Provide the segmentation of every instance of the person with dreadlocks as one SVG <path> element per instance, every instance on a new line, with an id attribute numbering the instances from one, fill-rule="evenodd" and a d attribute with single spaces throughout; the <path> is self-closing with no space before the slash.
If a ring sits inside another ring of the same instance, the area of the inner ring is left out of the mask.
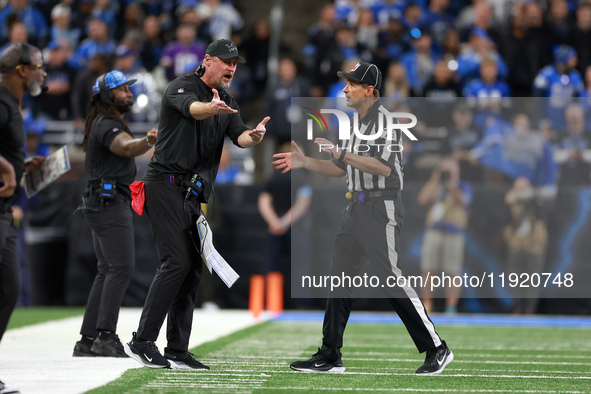
<path id="1" fill-rule="evenodd" d="M 98 77 L 93 88 L 94 93 L 88 105 L 83 146 L 86 153 L 85 167 L 88 185 L 83 195 L 83 210 L 85 217 L 91 228 L 98 269 L 88 299 L 81 329 L 82 339 L 75 344 L 73 357 L 127 357 L 116 333 L 116 329 L 120 306 L 134 268 L 135 258 L 130 185 L 134 180 L 136 173 L 134 157 L 144 154 L 156 143 L 158 131 L 152 128 L 144 138 L 134 138 L 123 120 L 124 116 L 131 108 L 133 103 L 129 86 L 137 80 L 127 80 L 122 71 L 114 70 Z"/>

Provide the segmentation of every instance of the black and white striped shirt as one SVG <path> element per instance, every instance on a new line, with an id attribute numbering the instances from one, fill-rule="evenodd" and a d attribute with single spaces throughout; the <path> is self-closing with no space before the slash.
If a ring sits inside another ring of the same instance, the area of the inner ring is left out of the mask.
<path id="1" fill-rule="evenodd" d="M 387 139 L 386 126 L 386 119 L 383 120 L 383 132 L 378 131 L 379 124 L 378 120 L 381 110 L 386 111 L 378 99 L 372 106 L 366 115 L 360 121 L 359 130 L 360 134 L 367 135 L 374 135 L 377 133 L 382 133 L 380 137 L 374 140 L 364 140 L 357 137 L 353 131 L 353 124 L 351 127 L 350 139 L 341 143 L 340 146 L 344 146 L 347 152 L 369 157 L 374 157 L 384 164 L 391 168 L 392 171 L 388 177 L 367 173 L 353 167 L 345 163 L 332 160 L 338 167 L 346 171 L 348 191 L 393 190 L 403 190 L 402 156 L 401 147 L 402 143 L 400 130 L 395 130 L 392 134 L 392 139 Z"/>

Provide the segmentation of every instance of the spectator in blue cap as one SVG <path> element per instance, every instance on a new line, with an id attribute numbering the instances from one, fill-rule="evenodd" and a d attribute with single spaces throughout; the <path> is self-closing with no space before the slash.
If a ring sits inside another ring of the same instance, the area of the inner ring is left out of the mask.
<path id="1" fill-rule="evenodd" d="M 91 98 L 87 113 L 83 146 L 86 156 L 85 165 L 88 184 L 83 196 L 83 210 L 85 217 L 91 228 L 98 269 L 88 299 L 80 333 L 83 337 L 76 343 L 73 353 L 73 357 L 127 357 L 116 333 L 118 317 L 123 297 L 132 275 L 135 263 L 133 219 L 131 209 L 131 192 L 128 186 L 135 180 L 136 170 L 134 158 L 147 152 L 156 142 L 158 133 L 156 129 L 150 130 L 144 138 L 134 138 L 123 120 L 124 116 L 131 108 L 133 103 L 129 85 L 136 83 L 135 79 L 127 79 L 121 71 L 115 70 L 99 76 L 93 87 L 94 94 Z"/>
<path id="2" fill-rule="evenodd" d="M 580 74 L 576 69 L 577 63 L 577 55 L 575 51 L 571 46 L 561 45 L 553 48 L 554 64 L 549 65 L 540 70 L 534 81 L 533 90 L 534 96 L 539 97 L 552 97 L 556 99 L 546 101 L 546 115 L 550 119 L 553 129 L 562 130 L 566 129 L 565 114 L 565 109 L 572 100 L 572 97 L 577 97 L 584 93 L 584 86 L 582 78 Z"/>

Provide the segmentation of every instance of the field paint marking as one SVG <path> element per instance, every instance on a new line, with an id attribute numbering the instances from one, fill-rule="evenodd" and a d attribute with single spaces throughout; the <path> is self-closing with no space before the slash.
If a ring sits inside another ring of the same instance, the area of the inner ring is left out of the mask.
<path id="1" fill-rule="evenodd" d="M 515 364 L 538 365 L 567 365 L 586 366 L 590 366 L 591 363 L 582 363 L 560 362 L 547 362 L 539 361 L 541 362 L 531 361 L 499 361 L 487 360 L 480 362 L 486 364 Z M 422 362 L 418 359 L 402 359 L 390 358 L 386 359 L 370 358 L 345 358 L 345 361 L 367 361 L 390 362 Z M 242 359 L 280 359 L 293 360 L 298 357 L 266 356 L 236 356 L 233 358 Z M 454 359 L 454 363 L 472 363 L 474 360 L 460 360 Z M 208 362 L 215 362 L 215 359 L 204 358 L 201 360 Z M 256 366 L 256 363 L 252 364 Z"/>
<path id="2" fill-rule="evenodd" d="M 591 374 L 591 371 L 587 372 L 583 371 L 549 370 L 529 370 L 513 369 L 509 370 L 499 369 L 470 369 L 452 368 L 457 371 L 467 371 L 490 372 L 510 372 L 533 373 L 563 374 Z M 232 361 L 221 362 L 207 362 L 211 365 L 225 365 L 229 364 L 236 365 L 243 365 L 255 368 L 283 367 L 287 369 L 287 363 L 258 363 L 254 364 L 249 362 Z M 391 370 L 408 370 L 408 368 L 398 367 L 385 367 L 382 369 Z M 347 370 L 356 369 L 363 369 L 366 367 L 346 366 Z M 200 373 L 196 373 L 195 376 L 204 375 Z M 251 371 L 254 373 L 260 372 L 258 370 Z"/>
<path id="3" fill-rule="evenodd" d="M 373 391 L 400 392 L 455 392 L 466 393 L 470 392 L 475 393 L 548 393 L 557 393 L 557 391 L 521 390 L 493 390 L 489 389 L 483 390 L 434 389 L 428 389 L 423 387 L 417 388 L 339 388 L 325 388 L 314 387 L 313 389 L 309 387 L 261 387 L 256 390 L 301 390 L 305 391 L 309 390 L 320 391 Z M 581 394 L 586 392 L 580 391 L 559 391 L 559 393 L 572 394 Z"/>
<path id="4" fill-rule="evenodd" d="M 257 375 L 249 374 L 249 371 L 241 369 L 228 369 L 224 371 L 233 373 L 224 373 L 196 372 L 189 371 L 168 373 L 158 378 L 158 380 L 168 380 L 167 376 L 175 375 L 187 376 L 187 379 L 192 379 L 196 376 L 223 376 L 227 377 L 230 376 L 252 378 L 258 378 L 262 377 L 259 373 L 300 373 L 300 372 L 289 370 L 272 370 L 256 371 Z M 507 375 L 471 374 L 453 374 L 447 373 L 440 376 L 474 377 L 488 377 L 511 378 L 526 378 L 553 379 L 576 380 L 580 379 L 585 380 L 591 380 L 591 376 L 582 376 L 566 377 L 539 375 Z M 339 374 L 344 375 L 371 375 L 382 376 L 386 375 L 401 376 L 419 376 L 414 373 L 375 372 L 353 372 L 347 371 Z M 490 371 L 494 373 L 499 371 Z M 545 371 L 540 372 L 545 373 Z M 186 379 L 178 379 L 182 380 Z"/>
<path id="5" fill-rule="evenodd" d="M 490 357 L 522 358 L 543 358 L 558 359 L 562 358 L 579 359 L 587 359 L 591 360 L 591 355 L 558 355 L 536 354 L 485 354 L 487 353 L 473 354 L 462 353 L 459 351 L 463 349 L 453 348 L 454 354 L 460 354 L 464 357 L 475 357 L 479 358 Z M 346 352 L 346 354 L 357 355 L 392 355 L 392 352 Z"/>
<path id="6" fill-rule="evenodd" d="M 505 378 L 514 379 L 518 378 L 529 379 L 551 379 L 574 380 L 591 380 L 591 376 L 567 376 L 563 377 L 559 376 L 535 375 L 500 375 L 478 374 L 460 374 L 446 373 L 438 376 L 453 377 L 484 377 L 488 378 L 492 377 L 497 378 Z M 353 372 L 348 371 L 338 374 L 340 375 L 360 375 L 383 376 L 416 376 L 423 379 L 423 377 L 414 373 L 375 372 Z M 231 373 L 205 373 L 209 376 L 254 376 L 252 375 L 248 375 L 248 371 L 240 369 L 227 369 L 226 371 Z M 262 372 L 265 373 L 286 373 L 290 374 L 295 373 L 302 373 L 297 371 L 285 370 L 263 370 L 256 373 Z M 191 373 L 189 370 L 187 373 Z"/>

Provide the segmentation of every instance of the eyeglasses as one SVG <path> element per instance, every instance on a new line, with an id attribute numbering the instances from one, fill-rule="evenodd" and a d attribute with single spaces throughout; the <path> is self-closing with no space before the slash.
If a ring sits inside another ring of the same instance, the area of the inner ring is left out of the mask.
<path id="1" fill-rule="evenodd" d="M 46 65 L 44 64 L 28 64 L 24 63 L 19 65 L 18 66 L 17 64 L 16 69 L 18 69 L 22 66 L 29 66 L 36 67 L 34 68 L 38 71 L 46 71 Z"/>

